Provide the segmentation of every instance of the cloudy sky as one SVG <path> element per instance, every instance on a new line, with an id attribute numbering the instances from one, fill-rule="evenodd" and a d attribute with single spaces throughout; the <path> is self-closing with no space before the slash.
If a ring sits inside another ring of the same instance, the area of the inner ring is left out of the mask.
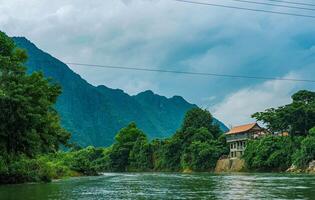
<path id="1" fill-rule="evenodd" d="M 304 79 L 315 79 L 315 18 L 307 18 L 254 12 L 177 2 L 172 0 L 95 0 L 91 1 L 81 0 L 0 0 L 0 29 L 11 36 L 25 36 L 40 48 L 65 62 L 72 62 L 147 68 L 253 76 Z M 211 77 L 148 72 L 113 70 L 70 65 L 70 67 L 93 85 L 104 85 L 114 88 L 121 88 L 131 95 L 148 89 L 165 96 L 181 95 L 187 100 L 209 110 L 218 118 L 228 125 L 234 125 L 254 121 L 249 117 L 254 112 L 289 103 L 292 94 L 300 89 L 315 90 L 315 84 L 311 83 Z M 315 15 L 315 11 L 309 11 L 236 2 L 232 0 L 197 0 L 201 2 L 208 2 L 226 5 L 310 15 Z M 269 0 L 258 0 L 263 3 Z M 315 7 L 305 6 L 304 7 L 315 9 Z M 313 2 L 305 0 L 302 2 Z"/>

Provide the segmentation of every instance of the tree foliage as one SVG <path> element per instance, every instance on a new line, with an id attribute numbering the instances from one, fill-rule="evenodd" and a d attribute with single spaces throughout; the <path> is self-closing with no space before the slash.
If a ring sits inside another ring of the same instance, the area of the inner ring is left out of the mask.
<path id="1" fill-rule="evenodd" d="M 184 118 L 184 119 L 181 130 L 182 131 L 184 132 L 188 130 L 186 129 L 192 128 L 196 129 L 203 128 L 207 129 L 213 136 L 214 137 L 218 137 L 221 131 L 218 125 L 214 125 L 213 122 L 213 117 L 209 111 L 203 110 L 199 108 L 193 108 L 187 112 Z"/>
<path id="2" fill-rule="evenodd" d="M 272 108 L 268 109 L 264 112 L 258 112 L 252 115 L 256 120 L 263 122 L 271 132 L 279 132 L 288 131 L 292 135 L 307 135 L 309 129 L 315 125 L 315 92 L 305 90 L 301 90 L 293 95 L 292 96 L 293 103 L 277 108 Z"/>
<path id="3" fill-rule="evenodd" d="M 115 142 L 112 147 L 111 151 L 109 155 L 110 161 L 110 169 L 113 171 L 127 171 L 128 168 L 135 169 L 146 169 L 150 167 L 151 160 L 150 159 L 151 154 L 150 153 L 150 148 L 147 139 L 146 135 L 139 129 L 137 127 L 135 123 L 131 123 L 126 127 L 119 131 L 115 138 Z"/>
<path id="4" fill-rule="evenodd" d="M 315 92 L 304 90 L 302 90 L 292 95 L 292 103 L 281 107 L 268 109 L 264 112 L 258 112 L 253 115 L 257 120 L 262 122 L 266 125 L 270 132 L 282 132 L 286 131 L 289 132 L 290 137 L 281 137 L 273 135 L 252 141 L 247 146 L 244 156 L 245 161 L 249 169 L 258 170 L 285 170 L 293 164 L 298 167 L 303 168 L 307 166 L 309 162 L 315 159 L 315 128 L 311 128 L 315 126 Z"/>
<path id="5" fill-rule="evenodd" d="M 311 129 L 310 128 L 309 134 L 307 137 L 302 140 L 300 148 L 294 153 L 293 158 L 293 164 L 298 167 L 303 168 L 307 167 L 309 163 L 310 162 L 315 159 L 315 127 Z"/>
<path id="6" fill-rule="evenodd" d="M 54 105 L 61 92 L 60 86 L 45 78 L 42 73 L 36 72 L 31 74 L 27 74 L 24 64 L 27 59 L 27 56 L 24 50 L 16 48 L 14 42 L 4 33 L 0 31 L 0 128 L 0 183 L 12 183 L 30 181 L 48 181 L 56 175 L 58 167 L 49 164 L 36 157 L 43 153 L 57 152 L 61 144 L 66 146 L 71 135 L 61 127 L 58 113 L 54 110 Z"/>
<path id="7" fill-rule="evenodd" d="M 181 129 L 175 133 L 172 137 L 164 141 L 159 142 L 155 142 L 153 146 L 159 146 L 154 148 L 158 150 L 154 154 L 154 165 L 155 169 L 167 171 L 176 171 L 188 169 L 198 171 L 208 171 L 213 169 L 217 160 L 222 154 L 227 153 L 227 147 L 219 139 L 221 132 L 217 125 L 213 125 L 213 120 L 212 116 L 208 111 L 197 108 L 193 108 L 186 113 Z"/>
<path id="8" fill-rule="evenodd" d="M 13 41 L 4 33 L 0 31 L 0 88 L 1 92 L 0 99 L 0 138 L 1 136 L 0 144 L 1 152 L 9 154 L 25 154 L 32 157 L 38 153 L 46 152 L 50 152 L 58 150 L 60 144 L 66 144 L 70 136 L 60 125 L 60 120 L 58 114 L 53 107 L 62 89 L 57 85 L 48 80 L 40 73 L 34 73 L 30 75 L 26 74 L 26 69 L 23 65 L 27 58 L 26 54 L 23 50 L 15 48 Z"/>
<path id="9" fill-rule="evenodd" d="M 271 170 L 280 171 L 288 169 L 292 163 L 292 156 L 299 147 L 300 142 L 301 138 L 299 137 L 290 137 L 274 136 L 270 135 L 259 139 L 250 141 L 247 146 L 245 152 L 243 156 L 248 169 L 252 170 L 261 171 L 269 171 Z"/>
<path id="10" fill-rule="evenodd" d="M 133 122 L 126 127 L 119 131 L 115 138 L 115 142 L 112 146 L 109 152 L 109 166 L 108 170 L 113 171 L 150 171 L 154 170 L 159 171 L 180 171 L 185 169 L 189 169 L 197 171 L 207 170 L 208 171 L 213 169 L 218 158 L 223 154 L 228 153 L 225 140 L 222 136 L 219 140 L 220 132 L 218 127 L 212 123 L 213 118 L 209 112 L 201 109 L 196 109 L 194 108 L 186 113 L 181 129 L 176 132 L 172 137 L 161 140 L 153 140 L 150 144 L 148 141 L 144 133 L 136 127 L 136 126 Z"/>

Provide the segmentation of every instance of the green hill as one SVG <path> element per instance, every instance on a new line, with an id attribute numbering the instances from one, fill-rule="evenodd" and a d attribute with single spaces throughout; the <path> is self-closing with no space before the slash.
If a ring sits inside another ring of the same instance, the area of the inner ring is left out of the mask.
<path id="1" fill-rule="evenodd" d="M 132 121 L 136 122 L 139 128 L 146 132 L 150 138 L 164 138 L 174 133 L 179 127 L 187 110 L 196 106 L 185 101 L 182 97 L 176 96 L 169 98 L 155 94 L 151 91 L 146 91 L 134 96 L 130 96 L 123 91 L 118 89 L 112 89 L 105 86 L 100 86 L 96 87 L 90 84 L 75 73 L 66 65 L 57 59 L 41 50 L 24 37 L 13 37 L 14 40 L 18 47 L 22 48 L 27 50 L 29 57 L 27 64 L 29 72 L 41 70 L 47 77 L 50 77 L 61 85 L 63 89 L 63 93 L 59 98 L 56 107 L 61 116 L 63 126 L 72 133 L 72 140 L 83 146 L 91 145 L 98 146 L 107 146 L 111 144 L 117 131 Z M 223 130 L 227 129 L 221 122 L 217 121 Z"/>

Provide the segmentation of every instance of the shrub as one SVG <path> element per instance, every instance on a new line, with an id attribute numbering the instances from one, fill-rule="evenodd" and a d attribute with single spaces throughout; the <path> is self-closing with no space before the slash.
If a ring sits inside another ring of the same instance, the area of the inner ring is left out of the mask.
<path id="1" fill-rule="evenodd" d="M 3 166 L 0 175 L 0 182 L 3 183 L 13 183 L 34 182 L 42 181 L 45 182 L 50 182 L 52 178 L 52 168 L 49 167 L 46 163 L 36 159 L 30 159 L 22 155 L 18 157 L 7 156 L 9 157 L 5 159 L 2 159 L 1 164 Z"/>
<path id="2" fill-rule="evenodd" d="M 292 162 L 292 156 L 295 151 L 299 148 L 301 137 L 289 137 L 271 136 L 267 136 L 262 138 L 255 140 L 249 142 L 246 149 L 243 157 L 245 161 L 247 168 L 250 169 L 260 171 L 268 171 L 273 170 L 278 171 L 285 170 L 291 166 Z"/>
<path id="3" fill-rule="evenodd" d="M 303 168 L 307 167 L 308 163 L 315 159 L 315 137 L 313 136 L 308 136 L 303 140 L 301 144 L 301 148 L 297 151 L 295 152 L 293 156 L 294 164 L 295 165 L 298 167 Z"/>
<path id="4" fill-rule="evenodd" d="M 181 160 L 181 164 L 184 169 L 189 169 L 195 171 L 207 171 L 212 170 L 215 166 L 217 161 L 221 155 L 221 150 L 216 142 L 209 143 L 207 142 L 194 141 L 185 151 L 185 152 L 182 156 Z"/>
<path id="5" fill-rule="evenodd" d="M 105 169 L 108 164 L 107 154 L 103 148 L 101 148 L 87 147 L 87 148 L 80 150 L 76 152 L 73 152 L 73 157 L 70 165 L 71 169 L 80 173 L 87 175 L 97 175 L 99 171 Z"/>

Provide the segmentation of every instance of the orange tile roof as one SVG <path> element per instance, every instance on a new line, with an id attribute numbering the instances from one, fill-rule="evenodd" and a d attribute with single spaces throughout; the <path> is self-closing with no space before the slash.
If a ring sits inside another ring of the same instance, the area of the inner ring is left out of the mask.
<path id="1" fill-rule="evenodd" d="M 257 123 L 252 123 L 243 125 L 239 126 L 236 126 L 234 127 L 228 132 L 225 134 L 235 134 L 244 132 L 248 131 L 257 125 Z"/>

